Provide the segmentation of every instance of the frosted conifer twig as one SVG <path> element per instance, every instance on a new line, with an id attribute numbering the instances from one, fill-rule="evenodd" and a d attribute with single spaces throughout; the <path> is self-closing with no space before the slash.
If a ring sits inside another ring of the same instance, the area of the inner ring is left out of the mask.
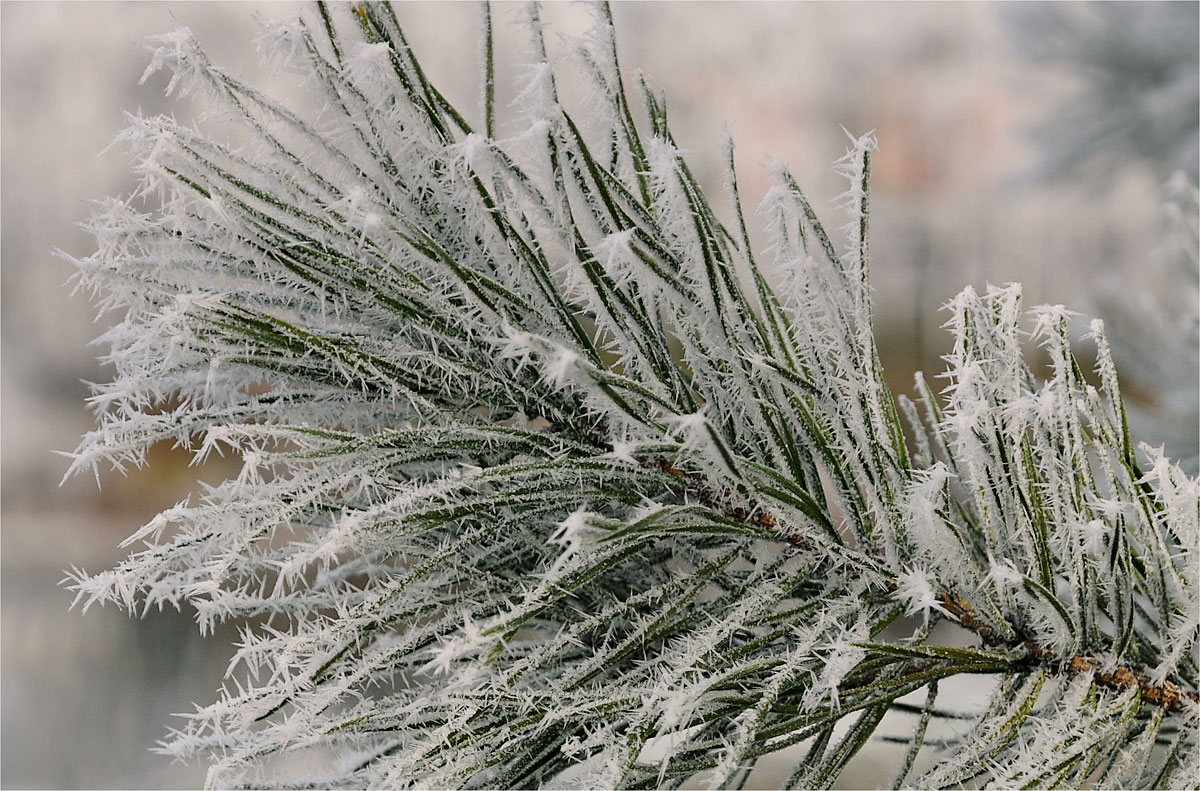
<path id="1" fill-rule="evenodd" d="M 158 440 L 241 457 L 242 473 L 154 519 L 135 535 L 141 545 L 113 571 L 70 575 L 80 605 L 111 602 L 135 612 L 167 604 L 194 607 L 203 629 L 237 621 L 243 633 L 219 698 L 186 716 L 163 750 L 210 759 L 209 785 L 280 785 L 270 758 L 306 752 L 325 768 L 299 782 L 314 786 L 679 787 L 704 772 L 712 787 L 738 786 L 760 757 L 800 744 L 790 780 L 801 787 L 831 785 L 905 695 L 929 689 L 920 717 L 929 724 L 940 678 L 983 673 L 999 683 L 956 754 L 937 756 L 915 785 L 1103 783 L 1142 787 L 1180 784 L 1196 750 L 1198 482 L 1162 456 L 1139 451 L 1128 431 L 1102 324 L 1093 325 L 1099 388 L 1080 370 L 1062 309 L 1036 309 L 1031 323 L 1053 365 L 1040 381 L 1026 362 L 1020 286 L 963 291 L 946 309 L 953 342 L 939 394 L 918 377 L 915 403 L 888 390 L 872 332 L 868 236 L 871 135 L 857 137 L 836 170 L 848 180 L 842 253 L 784 167 L 759 207 L 771 247 L 753 251 L 738 188 L 732 138 L 724 137 L 725 210 L 712 206 L 672 137 L 663 100 L 638 76 L 640 111 L 626 95 L 609 8 L 595 6 L 595 25 L 569 48 L 592 84 L 588 100 L 611 127 L 597 142 L 559 92 L 536 8 L 523 15 L 530 42 L 512 119 L 496 108 L 492 15 L 483 14 L 481 126 L 451 105 L 426 74 L 391 5 L 317 6 L 268 27 L 264 56 L 305 78 L 318 110 L 294 111 L 211 65 L 185 30 L 166 38 L 152 60 L 241 126 L 249 145 L 235 150 L 167 118 L 133 117 L 124 139 L 142 183 L 134 200 L 109 200 L 92 219 L 99 250 L 77 264 L 102 308 L 124 311 L 105 337 L 115 377 L 94 394 L 100 426 L 82 440 L 72 470 L 135 462 Z M 981 638 L 974 647 L 941 646 L 932 627 L 947 616 Z M 919 726 L 897 776 L 905 783 L 926 730 Z"/>

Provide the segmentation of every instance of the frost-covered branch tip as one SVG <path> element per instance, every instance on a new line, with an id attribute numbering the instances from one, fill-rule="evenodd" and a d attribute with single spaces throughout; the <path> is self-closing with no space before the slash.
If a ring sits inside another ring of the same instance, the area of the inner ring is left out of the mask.
<path id="1" fill-rule="evenodd" d="M 215 116 L 239 123 L 240 149 L 165 117 L 133 117 L 123 138 L 141 183 L 133 199 L 108 201 L 91 220 L 99 250 L 79 263 L 82 281 L 122 317 L 105 336 L 114 377 L 94 394 L 99 427 L 83 439 L 72 469 L 143 461 L 145 448 L 162 440 L 242 458 L 242 473 L 160 515 L 135 535 L 141 546 L 111 572 L 71 575 L 81 604 L 111 602 L 135 612 L 170 603 L 195 609 L 202 629 L 239 622 L 243 633 L 218 699 L 188 715 L 163 750 L 211 760 L 210 786 L 283 784 L 273 772 L 301 752 L 319 769 L 297 781 L 315 786 L 490 787 L 739 787 L 762 756 L 784 755 L 793 787 L 830 786 L 867 742 L 916 709 L 896 784 L 1179 786 L 1196 757 L 1198 481 L 1133 441 L 1101 325 L 1091 328 L 1099 363 L 1093 377 L 1076 360 L 1064 310 L 1023 311 L 1019 286 L 963 291 L 946 309 L 953 343 L 939 393 L 918 376 L 913 400 L 890 394 L 875 345 L 870 296 L 868 240 L 871 135 L 856 137 L 836 168 L 850 183 L 840 203 L 847 236 L 840 249 L 784 167 L 758 208 L 771 242 L 753 251 L 728 136 L 723 200 L 714 207 L 674 142 L 660 94 L 619 68 L 610 9 L 596 5 L 592 29 L 566 47 L 590 86 L 582 107 L 558 91 L 559 59 L 546 47 L 535 7 L 520 16 L 529 38 L 508 118 L 495 101 L 494 14 L 482 14 L 480 115 L 454 108 L 430 78 L 390 4 L 315 6 L 267 26 L 263 57 L 297 75 L 315 101 L 294 110 L 210 64 L 186 29 L 159 40 L 151 61 L 180 91 L 201 86 Z M 939 680 L 966 673 L 992 678 L 996 694 L 974 711 L 938 707 Z M 957 743 L 925 743 L 926 725 L 961 716 Z M 1021 349 L 1032 337 L 1051 359 L 1048 377 L 1035 376 Z M 979 637 L 968 648 L 941 644 L 945 621 Z"/>

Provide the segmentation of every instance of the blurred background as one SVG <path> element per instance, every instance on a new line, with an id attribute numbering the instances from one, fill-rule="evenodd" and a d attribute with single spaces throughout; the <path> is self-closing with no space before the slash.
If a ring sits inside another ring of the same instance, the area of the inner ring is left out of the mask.
<path id="1" fill-rule="evenodd" d="M 872 199 L 873 276 L 880 349 L 895 389 L 908 392 L 915 368 L 934 373 L 947 346 L 939 306 L 966 285 L 1023 281 L 1027 303 L 1056 302 L 1106 319 L 1137 419 L 1136 433 L 1195 467 L 1198 395 L 1196 217 L 1198 82 L 1197 3 L 1009 4 L 973 3 L 684 3 L 617 3 L 614 13 L 625 71 L 640 68 L 668 98 L 674 131 L 698 175 L 716 191 L 721 183 L 717 139 L 726 121 L 735 135 L 743 200 L 754 206 L 765 191 L 768 158 L 785 161 L 831 228 L 840 226 L 830 203 L 845 186 L 829 167 L 849 143 L 839 125 L 857 134 L 878 130 Z M 58 584 L 68 568 L 102 569 L 123 556 L 117 544 L 139 524 L 226 471 L 218 464 L 197 469 L 170 447 L 155 448 L 146 470 L 60 482 L 78 438 L 92 425 L 86 382 L 108 377 L 89 341 L 103 330 L 86 296 L 70 292 L 71 265 L 54 251 L 82 258 L 93 248 L 77 225 L 89 215 L 88 200 L 129 191 L 128 165 L 118 148 L 100 154 L 123 127 L 123 110 L 197 118 L 198 107 L 163 97 L 165 74 L 137 84 L 148 59 L 145 36 L 189 25 L 215 62 L 285 96 L 285 81 L 257 64 L 255 14 L 286 16 L 292 3 L 0 3 L 0 248 L 2 344 L 0 348 L 0 560 L 1 786 L 98 788 L 193 787 L 203 783 L 203 767 L 174 765 L 148 751 L 177 713 L 212 697 L 226 667 L 229 634 L 200 641 L 189 613 L 155 613 L 135 620 L 113 610 L 68 611 L 72 596 Z M 477 9 L 472 4 L 406 3 L 398 11 L 426 68 L 456 105 L 475 109 Z M 509 100 L 524 38 L 510 24 L 510 7 L 499 4 L 499 107 Z M 587 28 L 588 11 L 575 5 L 552 5 L 543 11 L 554 41 Z M 869 772 L 843 778 L 847 786 L 874 787 Z"/>

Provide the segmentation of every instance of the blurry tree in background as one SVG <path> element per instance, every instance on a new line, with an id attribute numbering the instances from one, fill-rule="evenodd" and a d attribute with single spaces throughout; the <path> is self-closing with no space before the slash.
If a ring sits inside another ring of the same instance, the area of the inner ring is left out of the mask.
<path id="1" fill-rule="evenodd" d="M 1196 472 L 1200 450 L 1200 275 L 1197 262 L 1197 188 L 1200 146 L 1200 4 L 1193 2 L 1115 2 L 1107 3 L 1033 3 L 1004 6 L 1004 14 L 1016 48 L 1037 65 L 1069 75 L 1062 102 L 1038 120 L 1031 131 L 1042 151 L 1034 176 L 1040 180 L 1077 183 L 1090 192 L 1109 190 L 1131 168 L 1145 168 L 1161 186 L 1162 206 L 1159 241 L 1151 255 L 1130 268 L 1107 272 L 1091 290 L 1091 296 L 1108 325 L 1114 356 L 1126 376 L 1133 423 L 1147 440 L 1161 445 L 1188 470 Z"/>
<path id="2" fill-rule="evenodd" d="M 1200 130 L 1200 13 L 1196 2 L 1101 2 L 1097 3 L 1023 3 L 1004 7 L 1012 35 L 1020 51 L 1040 65 L 1064 69 L 1074 77 L 1073 95 L 1037 125 L 1036 134 L 1043 147 L 1041 168 L 1043 176 L 1086 175 L 1102 186 L 1112 174 L 1138 160 L 1151 168 L 1161 183 L 1179 169 L 1195 180 L 1198 164 L 1197 136 Z"/>
<path id="3" fill-rule="evenodd" d="M 1108 276 L 1094 289 L 1093 298 L 1108 326 L 1115 359 L 1128 379 L 1126 385 L 1131 395 L 1131 423 L 1146 441 L 1162 446 L 1185 469 L 1194 474 L 1200 466 L 1200 391 L 1196 388 L 1200 375 L 1200 270 L 1197 265 L 1198 223 L 1197 186 L 1182 171 L 1177 171 L 1164 187 L 1162 242 L 1146 260 L 1146 274 L 1152 288 L 1131 288 L 1128 281 Z"/>

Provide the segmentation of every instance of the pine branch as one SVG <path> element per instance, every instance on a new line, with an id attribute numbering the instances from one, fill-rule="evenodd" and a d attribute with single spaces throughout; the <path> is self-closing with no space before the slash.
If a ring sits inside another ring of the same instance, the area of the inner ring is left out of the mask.
<path id="1" fill-rule="evenodd" d="M 1147 703 L 1178 713 L 1189 713 L 1195 710 L 1195 705 L 1200 703 L 1200 698 L 1195 691 L 1187 690 L 1174 680 L 1152 681 L 1148 669 L 1141 666 L 1120 666 L 1105 669 L 1102 659 L 1075 654 L 1064 661 L 1053 652 L 1038 645 L 1035 636 L 1024 636 L 1018 645 L 1026 649 L 1028 658 L 1035 664 L 1048 671 L 1072 674 L 1094 673 L 1095 683 L 1118 692 L 1136 688 Z M 943 592 L 939 597 L 945 608 L 959 625 L 978 634 L 986 645 L 1013 645 L 997 639 L 993 630 L 976 615 L 970 604 Z"/>
<path id="2" fill-rule="evenodd" d="M 639 77 L 642 128 L 625 90 L 609 8 L 598 5 L 589 34 L 567 45 L 592 88 L 580 111 L 562 100 L 535 6 L 524 15 L 530 42 L 513 118 L 497 113 L 492 13 L 484 9 L 479 129 L 431 81 L 389 4 L 315 7 L 266 28 L 264 48 L 303 79 L 318 109 L 297 113 L 211 65 L 185 29 L 160 38 L 150 67 L 172 70 L 170 91 L 200 90 L 251 142 L 237 151 L 167 118 L 132 117 L 125 135 L 141 186 L 92 216 L 99 251 L 78 263 L 82 282 L 123 318 L 104 337 L 116 375 L 93 396 L 100 426 L 83 439 L 72 470 L 143 462 L 149 445 L 171 439 L 203 458 L 214 451 L 241 457 L 241 474 L 151 520 L 128 540 L 141 546 L 113 571 L 70 576 L 80 604 L 112 602 L 135 613 L 167 604 L 194 608 L 202 631 L 231 620 L 243 631 L 219 698 L 186 717 L 163 751 L 211 760 L 210 786 L 279 786 L 272 759 L 304 752 L 324 763 L 304 786 L 581 787 L 739 787 L 760 758 L 795 747 L 789 787 L 830 786 L 910 695 L 929 690 L 896 777 L 906 783 L 926 739 L 940 679 L 985 674 L 1000 684 L 988 705 L 959 715 L 971 727 L 956 752 L 940 754 L 915 785 L 1108 783 L 1139 787 L 1178 784 L 1196 751 L 1200 483 L 1153 449 L 1133 444 L 1102 324 L 1090 327 L 1099 363 L 1090 379 L 1074 357 L 1065 308 L 1022 309 L 1019 286 L 963 291 L 947 308 L 953 344 L 939 394 L 917 376 L 915 404 L 886 386 L 873 332 L 869 283 L 869 176 L 874 135 L 855 136 L 834 169 L 847 179 L 841 252 L 794 179 L 780 166 L 759 210 L 772 239 L 768 251 L 752 251 L 729 136 L 721 143 L 731 223 L 723 222 L 673 141 L 664 101 Z M 979 636 L 981 647 L 937 646 L 931 628 L 947 618 Z M 1040 341 L 1051 370 L 1035 377 L 1021 346 Z"/>
<path id="3" fill-rule="evenodd" d="M 1038 644 L 1036 635 L 1022 634 L 1012 641 L 1002 639 L 986 622 L 979 618 L 970 604 L 943 591 L 938 597 L 944 609 L 956 624 L 977 634 L 985 645 L 1025 649 L 1026 662 L 1051 672 L 1071 674 L 1095 672 L 1095 683 L 1120 693 L 1136 687 L 1145 701 L 1177 713 L 1191 712 L 1194 708 L 1185 705 L 1185 701 L 1200 705 L 1200 698 L 1195 691 L 1186 690 L 1174 680 L 1169 679 L 1156 683 L 1150 680 L 1150 672 L 1143 666 L 1121 666 L 1105 669 L 1097 658 L 1073 655 L 1064 662 L 1056 653 Z M 721 507 L 722 501 L 712 493 L 702 492 L 698 497 L 706 506 L 719 510 L 728 518 L 752 526 L 772 529 L 791 546 L 801 549 L 814 548 L 803 537 L 789 533 L 770 513 L 756 508 Z M 672 476 L 702 482 L 699 476 L 690 475 L 671 466 L 669 462 L 659 460 L 656 466 Z M 924 672 L 934 668 L 936 662 L 925 662 L 913 667 L 913 672 Z M 894 594 L 898 589 L 897 585 L 890 583 L 885 587 Z M 644 466 L 654 466 L 650 461 L 642 461 Z M 722 495 L 728 499 L 729 491 Z"/>

